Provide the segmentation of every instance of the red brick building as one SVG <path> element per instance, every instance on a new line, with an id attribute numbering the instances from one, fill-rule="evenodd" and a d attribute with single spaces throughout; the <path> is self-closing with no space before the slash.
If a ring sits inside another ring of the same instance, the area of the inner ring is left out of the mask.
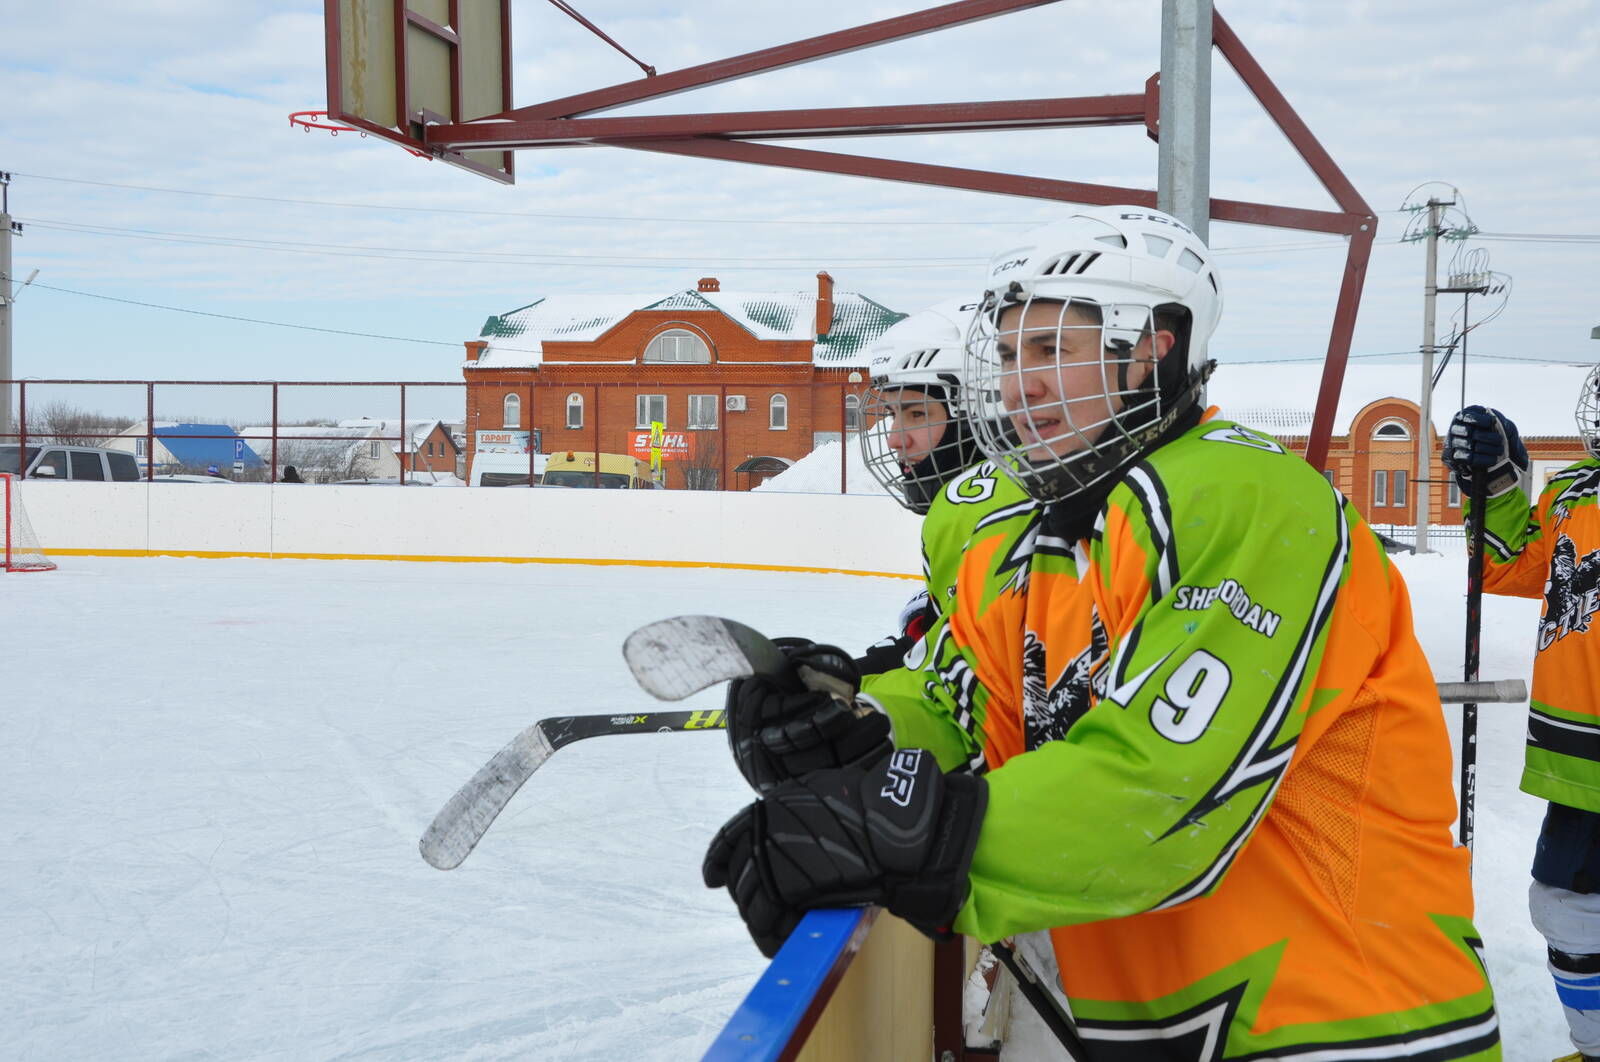
<path id="1" fill-rule="evenodd" d="M 1419 405 L 1411 396 L 1421 391 L 1420 370 L 1416 365 L 1352 365 L 1347 372 L 1335 419 L 1325 472 L 1372 525 L 1415 524 L 1417 496 L 1416 453 Z M 1517 424 L 1531 458 L 1526 488 L 1536 492 L 1556 472 L 1586 455 L 1572 416 L 1587 366 L 1492 363 L 1471 365 L 1465 402 L 1497 407 Z M 1315 404 L 1320 365 L 1266 365 L 1239 362 L 1221 364 L 1207 393 L 1225 416 L 1270 434 L 1303 453 Z M 1428 445 L 1433 456 L 1429 487 L 1430 524 L 1461 524 L 1460 490 L 1442 464 L 1442 433 L 1462 401 L 1460 375 L 1452 371 L 1434 388 Z"/>
<path id="2" fill-rule="evenodd" d="M 830 274 L 820 272 L 815 293 L 725 293 L 716 278 L 701 279 L 696 290 L 654 295 L 554 295 L 487 320 L 478 339 L 466 342 L 466 431 L 469 463 L 474 452 L 533 446 L 538 453 L 578 450 L 648 455 L 650 423 L 665 423 L 664 463 L 668 488 L 749 489 L 827 441 L 858 429 L 867 350 L 886 329 L 905 316 L 855 292 L 836 292 Z"/>

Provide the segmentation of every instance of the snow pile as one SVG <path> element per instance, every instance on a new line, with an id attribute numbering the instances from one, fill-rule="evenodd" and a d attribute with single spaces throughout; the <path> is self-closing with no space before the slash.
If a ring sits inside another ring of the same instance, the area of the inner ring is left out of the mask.
<path id="1" fill-rule="evenodd" d="M 841 465 L 839 440 L 825 443 L 778 475 L 757 486 L 753 490 L 795 493 L 840 493 Z M 845 475 L 849 494 L 888 494 L 868 470 L 859 445 L 852 438 L 845 455 Z"/>

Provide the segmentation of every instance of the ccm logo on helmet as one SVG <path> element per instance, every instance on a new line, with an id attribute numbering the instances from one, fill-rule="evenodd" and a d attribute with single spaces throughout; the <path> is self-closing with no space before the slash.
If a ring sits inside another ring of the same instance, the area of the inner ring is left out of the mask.
<path id="1" fill-rule="evenodd" d="M 887 767 L 887 782 L 879 794 L 901 808 L 909 806 L 916 780 L 915 775 L 924 751 L 917 749 L 896 750 Z"/>
<path id="2" fill-rule="evenodd" d="M 1118 216 L 1123 220 L 1142 220 L 1173 227 L 1189 235 L 1193 235 L 1193 231 L 1182 223 L 1172 218 L 1152 214 L 1132 213 L 1123 213 Z"/>
<path id="3" fill-rule="evenodd" d="M 1002 273 L 1025 265 L 1028 261 L 1028 257 L 1021 257 L 1001 264 L 994 269 L 995 274 Z"/>

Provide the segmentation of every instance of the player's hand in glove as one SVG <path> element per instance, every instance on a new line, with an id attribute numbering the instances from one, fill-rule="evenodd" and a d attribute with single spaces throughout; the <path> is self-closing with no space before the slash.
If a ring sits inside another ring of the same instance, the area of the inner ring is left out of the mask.
<path id="1" fill-rule="evenodd" d="M 771 958 L 807 909 L 879 904 L 930 934 L 945 930 L 959 911 L 969 891 L 969 871 L 987 801 L 987 783 L 982 777 L 968 774 L 943 775 L 932 753 L 911 749 L 894 751 L 868 768 L 823 770 L 781 785 L 734 816 L 713 839 L 702 867 L 707 887 L 726 886 L 759 949 Z"/>
<path id="2" fill-rule="evenodd" d="M 858 700 L 859 676 L 851 658 L 841 649 L 800 639 L 776 639 L 791 663 L 790 673 L 782 678 L 753 677 L 735 680 L 729 686 L 726 703 L 729 743 L 740 772 L 757 792 L 764 794 L 783 782 L 817 770 L 847 766 L 865 766 L 891 750 L 889 719 L 883 713 Z"/>
<path id="3" fill-rule="evenodd" d="M 1489 498 L 1499 497 L 1516 485 L 1529 466 L 1528 456 L 1515 425 L 1498 411 L 1478 404 L 1461 409 L 1451 421 L 1444 446 L 1443 458 L 1464 493 L 1471 492 L 1473 471 L 1483 471 Z"/>

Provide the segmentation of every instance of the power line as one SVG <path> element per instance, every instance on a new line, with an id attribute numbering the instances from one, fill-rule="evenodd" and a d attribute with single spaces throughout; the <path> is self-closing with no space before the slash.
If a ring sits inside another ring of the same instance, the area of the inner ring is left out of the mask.
<path id="1" fill-rule="evenodd" d="M 544 252 L 453 251 L 448 249 L 301 242 L 263 239 L 254 237 L 152 230 L 36 218 L 20 219 L 37 228 L 85 235 L 140 239 L 157 242 L 384 260 L 436 262 L 454 264 L 483 264 L 560 265 L 571 268 L 646 269 L 708 268 L 718 266 L 747 270 L 786 271 L 824 261 L 830 265 L 846 265 L 860 269 L 973 269 L 987 260 L 983 257 L 839 258 L 829 254 L 794 257 L 733 258 L 710 254 L 692 258 Z M 1312 241 L 1216 248 L 1217 255 L 1242 255 L 1300 251 L 1342 249 L 1342 241 Z"/>
<path id="2" fill-rule="evenodd" d="M 955 220 L 811 219 L 667 217 L 623 215 L 600 215 L 544 212 L 515 212 L 352 202 L 329 201 L 250 195 L 100 181 L 13 171 L 15 175 L 40 180 L 168 194 L 334 208 L 495 217 L 647 223 L 759 225 L 854 227 L 863 226 L 1026 226 L 1044 224 L 1042 219 Z"/>
<path id="3" fill-rule="evenodd" d="M 841 258 L 830 256 L 740 258 L 706 255 L 693 258 L 606 254 L 566 254 L 547 252 L 454 251 L 444 248 L 418 248 L 270 240 L 252 237 L 138 229 L 37 218 L 21 218 L 26 224 L 40 228 L 82 234 L 149 239 L 153 241 L 387 259 L 496 264 L 572 264 L 608 268 L 665 268 L 716 264 L 745 269 L 785 269 L 813 265 L 822 257 L 830 264 L 845 264 L 867 268 L 970 268 L 987 260 L 981 257 L 940 259 L 933 257 L 903 258 L 882 257 L 862 258 Z M 488 263 L 485 259 L 522 261 Z M 757 263 L 792 263 L 764 265 Z"/>
<path id="4" fill-rule="evenodd" d="M 432 346 L 459 347 L 460 342 L 432 340 L 313 326 L 198 310 L 106 295 L 46 284 L 35 281 L 29 287 L 93 299 L 196 316 L 289 329 Z M 1486 353 L 1474 353 L 1475 358 L 1549 364 L 1591 366 L 1592 360 Z M 1221 363 L 1223 367 L 1272 364 L 1321 363 L 1326 359 L 1324 353 L 1305 356 L 1227 360 Z M 1357 353 L 1349 354 L 1350 360 L 1415 356 L 1419 351 L 1411 350 Z M 535 353 L 532 349 L 496 347 L 503 351 L 519 353 Z M 14 279 L 0 274 L 0 282 Z"/>
<path id="5" fill-rule="evenodd" d="M 29 287 L 116 303 L 210 318 L 289 329 L 434 346 L 461 347 L 461 342 L 440 341 L 297 324 L 192 309 L 117 297 L 45 284 L 36 281 Z M 534 351 L 514 348 L 498 348 L 524 353 L 534 353 Z"/>

